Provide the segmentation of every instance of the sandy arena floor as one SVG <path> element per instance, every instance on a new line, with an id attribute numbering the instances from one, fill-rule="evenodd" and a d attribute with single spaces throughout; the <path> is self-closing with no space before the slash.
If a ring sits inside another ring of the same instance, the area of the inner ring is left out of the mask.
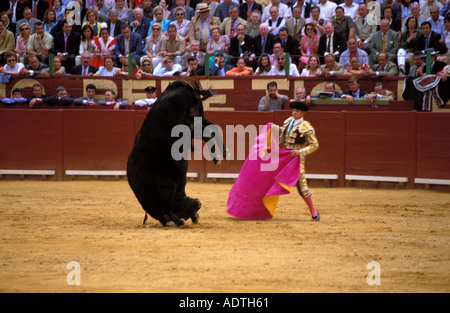
<path id="1" fill-rule="evenodd" d="M 99 181 L 44 182 L 38 181 L 0 181 L 0 292 L 264 292 L 450 292 L 450 194 L 423 190 L 382 190 L 351 188 L 313 188 L 315 204 L 322 216 L 320 223 L 311 221 L 307 208 L 296 192 L 281 198 L 274 219 L 267 221 L 239 221 L 226 214 L 226 201 L 231 184 L 204 184 L 188 182 L 187 193 L 202 200 L 199 224 L 184 228 L 163 228 L 153 218 L 147 222 L 148 227 L 142 227 L 143 212 L 126 181 Z M 76 268 L 66 267 L 70 261 L 76 261 L 79 266 L 79 276 L 68 275 Z M 378 268 L 367 266 L 373 260 L 379 265 L 379 276 L 372 276 Z M 67 276 L 72 283 L 74 277 L 80 277 L 80 285 L 69 286 Z M 373 285 L 376 277 L 380 277 L 380 285 Z"/>

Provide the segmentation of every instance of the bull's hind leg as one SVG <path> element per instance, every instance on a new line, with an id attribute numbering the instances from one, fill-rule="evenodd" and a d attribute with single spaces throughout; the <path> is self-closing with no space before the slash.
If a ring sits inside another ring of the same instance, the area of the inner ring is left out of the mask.
<path id="1" fill-rule="evenodd" d="M 160 208 L 163 208 L 163 216 L 159 220 L 163 226 L 181 226 L 186 224 L 185 220 L 180 217 L 176 212 L 176 206 L 177 208 L 176 201 L 176 186 L 173 187 L 159 188 L 158 193 L 159 202 Z"/>

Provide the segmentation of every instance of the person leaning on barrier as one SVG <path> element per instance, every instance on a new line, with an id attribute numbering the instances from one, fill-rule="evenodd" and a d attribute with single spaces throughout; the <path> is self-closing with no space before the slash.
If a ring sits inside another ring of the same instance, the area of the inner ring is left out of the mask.
<path id="1" fill-rule="evenodd" d="M 360 89 L 360 85 L 359 80 L 356 76 L 354 76 L 349 79 L 348 83 L 349 85 L 349 89 L 345 90 L 342 95 L 341 98 L 346 98 L 349 104 L 353 104 L 355 98 L 359 99 L 364 97 L 367 93 L 367 91 Z"/>
<path id="2" fill-rule="evenodd" d="M 55 104 L 62 105 L 66 105 L 66 106 L 71 104 L 74 103 L 74 98 L 70 96 L 68 92 L 65 87 L 61 86 L 60 86 L 56 88 L 56 96 L 51 96 L 47 98 L 47 104 L 52 105 L 57 105 Z"/>
<path id="3" fill-rule="evenodd" d="M 105 100 L 102 100 L 98 101 L 98 104 L 102 105 L 113 106 L 113 109 L 116 110 L 123 108 L 129 104 L 128 102 L 121 99 L 116 99 L 116 94 L 113 90 L 109 89 L 108 88 L 105 92 Z"/>
<path id="4" fill-rule="evenodd" d="M 308 106 L 312 104 L 311 103 L 312 97 L 309 95 L 307 95 L 305 87 L 301 86 L 300 86 L 295 89 L 295 99 L 291 99 L 290 102 L 298 101 L 306 103 Z"/>
<path id="5" fill-rule="evenodd" d="M 280 110 L 284 110 L 284 103 L 290 99 L 287 96 L 279 94 L 277 85 L 278 84 L 274 81 L 267 83 L 267 86 L 266 95 L 261 98 L 258 107 L 258 111 L 267 111 Z"/>
<path id="6" fill-rule="evenodd" d="M 325 64 L 320 65 L 320 74 L 318 75 L 325 77 L 331 77 L 342 76 L 344 72 L 345 69 L 343 65 L 337 62 L 335 58 L 332 54 L 327 54 L 329 55 L 326 55 L 324 60 Z"/>
<path id="7" fill-rule="evenodd" d="M 96 92 L 97 90 L 95 85 L 93 84 L 87 84 L 86 87 L 85 92 L 86 90 L 86 97 L 82 97 L 74 99 L 74 103 L 78 105 L 88 105 L 90 106 L 99 104 L 97 100 L 95 98 Z"/>
<path id="8" fill-rule="evenodd" d="M 370 103 L 372 103 L 377 99 L 383 99 L 392 101 L 396 99 L 394 93 L 384 88 L 384 84 L 381 82 L 376 82 L 374 85 L 374 91 L 364 96 Z"/>
<path id="9" fill-rule="evenodd" d="M 17 88 L 16 88 L 12 90 L 12 98 L 1 98 L 1 94 L 0 96 L 1 100 L 2 103 L 7 104 L 22 104 L 27 102 L 27 99 L 22 96 L 22 92 L 21 89 Z"/>
<path id="10" fill-rule="evenodd" d="M 367 68 L 365 72 L 366 76 L 370 77 L 379 76 L 397 76 L 398 72 L 397 65 L 391 61 L 388 60 L 388 54 L 382 52 L 377 55 L 377 60 L 378 64 L 374 65 L 373 70 L 369 68 Z"/>
<path id="11" fill-rule="evenodd" d="M 46 103 L 49 96 L 43 94 L 43 88 L 39 83 L 35 83 L 32 87 L 32 95 L 28 98 L 27 99 L 27 103 L 28 101 L 30 107 L 33 107 L 40 104 Z"/>
<path id="12" fill-rule="evenodd" d="M 48 66 L 39 60 L 38 56 L 34 55 L 30 55 L 27 59 L 28 64 L 24 65 L 26 66 L 20 70 L 20 75 L 23 76 L 29 76 L 31 77 L 36 76 L 41 74 L 44 69 L 48 68 Z"/>

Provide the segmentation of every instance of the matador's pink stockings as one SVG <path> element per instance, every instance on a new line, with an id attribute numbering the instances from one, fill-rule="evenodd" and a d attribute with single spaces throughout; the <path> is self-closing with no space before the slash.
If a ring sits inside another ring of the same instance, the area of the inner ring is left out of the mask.
<path id="1" fill-rule="evenodd" d="M 312 196 L 310 194 L 310 196 L 303 198 L 306 203 L 308 206 L 310 210 L 311 216 L 313 217 L 317 216 L 317 212 L 315 208 L 312 200 Z"/>

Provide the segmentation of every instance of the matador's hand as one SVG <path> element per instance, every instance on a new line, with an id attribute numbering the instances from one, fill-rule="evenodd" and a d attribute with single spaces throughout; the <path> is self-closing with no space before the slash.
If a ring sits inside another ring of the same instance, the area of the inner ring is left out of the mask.
<path id="1" fill-rule="evenodd" d="M 295 157 L 300 155 L 300 150 L 292 150 L 291 155 L 291 157 Z"/>

